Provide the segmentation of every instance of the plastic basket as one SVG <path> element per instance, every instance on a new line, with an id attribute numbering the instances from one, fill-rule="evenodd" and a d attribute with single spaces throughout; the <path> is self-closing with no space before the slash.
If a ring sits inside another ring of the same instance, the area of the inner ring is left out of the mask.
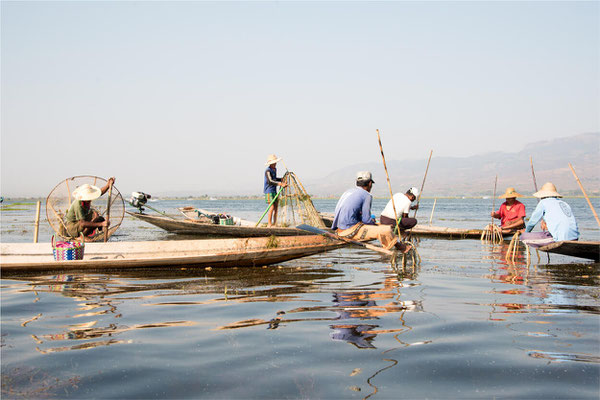
<path id="1" fill-rule="evenodd" d="M 224 218 L 222 217 L 220 218 L 219 219 L 219 224 L 222 225 L 234 225 L 234 222 L 232 217 L 228 217 Z"/>
<path id="2" fill-rule="evenodd" d="M 79 241 L 55 241 L 55 238 L 53 234 L 52 238 L 52 242 L 53 254 L 55 261 L 76 260 L 82 260 L 84 256 L 84 252 L 85 244 L 83 237 L 83 235 Z"/>

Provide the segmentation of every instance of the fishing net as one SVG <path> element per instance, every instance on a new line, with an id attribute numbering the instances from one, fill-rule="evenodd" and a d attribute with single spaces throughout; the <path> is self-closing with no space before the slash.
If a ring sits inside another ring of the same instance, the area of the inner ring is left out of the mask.
<path id="1" fill-rule="evenodd" d="M 72 202 L 75 200 L 72 195 L 73 191 L 78 187 L 86 183 L 101 188 L 107 184 L 107 180 L 99 177 L 91 176 L 75 176 L 62 181 L 51 191 L 46 200 L 46 214 L 48 222 L 57 235 L 65 239 L 70 239 L 66 231 L 66 223 L 65 216 Z M 119 227 L 123 220 L 125 212 L 125 207 L 123 199 L 117 188 L 113 184 L 111 193 L 109 220 L 110 224 L 109 231 L 109 237 Z M 91 206 L 98 214 L 106 219 L 108 201 L 107 197 L 109 193 L 108 190 L 104 195 L 93 201 Z M 86 237 L 86 241 L 103 240 L 104 236 L 103 232 L 98 231 L 94 236 Z"/>
<path id="2" fill-rule="evenodd" d="M 321 216 L 314 206 L 309 195 L 296 175 L 292 172 L 287 171 L 281 181 L 288 184 L 280 194 L 277 217 L 278 225 L 285 226 L 295 226 L 301 224 L 305 224 L 324 229 L 326 227 Z"/>

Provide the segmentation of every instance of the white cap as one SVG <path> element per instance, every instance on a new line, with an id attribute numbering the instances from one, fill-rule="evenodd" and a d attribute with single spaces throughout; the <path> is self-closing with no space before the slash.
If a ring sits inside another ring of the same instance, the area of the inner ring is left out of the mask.
<path id="1" fill-rule="evenodd" d="M 359 181 L 364 182 L 372 181 L 374 183 L 371 172 L 367 171 L 361 171 L 357 173 L 356 177 L 356 181 L 359 182 Z"/>
<path id="2" fill-rule="evenodd" d="M 420 196 L 419 195 L 419 189 L 415 187 L 412 187 L 407 191 L 412 194 L 416 197 Z"/>

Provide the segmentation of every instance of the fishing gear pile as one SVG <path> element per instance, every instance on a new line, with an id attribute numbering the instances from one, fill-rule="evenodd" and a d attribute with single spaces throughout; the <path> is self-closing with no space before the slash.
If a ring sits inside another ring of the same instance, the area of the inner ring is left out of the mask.
<path id="1" fill-rule="evenodd" d="M 298 178 L 295 173 L 287 171 L 281 181 L 287 184 L 280 194 L 277 215 L 278 225 L 285 226 L 296 226 L 301 224 L 305 224 L 324 229 L 326 228 L 325 223 L 312 202 L 311 198 Z"/>

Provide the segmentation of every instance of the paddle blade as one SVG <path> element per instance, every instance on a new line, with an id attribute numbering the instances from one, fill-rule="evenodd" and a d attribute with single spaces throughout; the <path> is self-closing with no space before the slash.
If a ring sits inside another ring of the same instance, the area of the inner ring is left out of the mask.
<path id="1" fill-rule="evenodd" d="M 317 234 L 323 234 L 327 232 L 323 230 L 306 224 L 299 224 L 301 225 L 297 225 L 296 228 L 302 230 Z"/>

